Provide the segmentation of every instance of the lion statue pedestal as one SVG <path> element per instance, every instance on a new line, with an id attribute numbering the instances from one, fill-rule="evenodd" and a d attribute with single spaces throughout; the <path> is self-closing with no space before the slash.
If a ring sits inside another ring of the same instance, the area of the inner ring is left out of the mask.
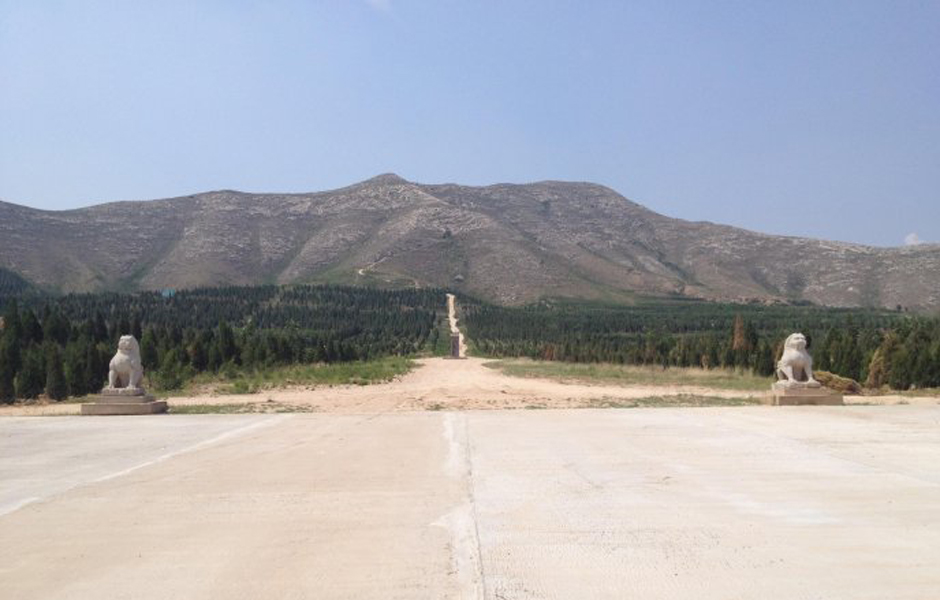
<path id="1" fill-rule="evenodd" d="M 840 405 L 844 404 L 842 395 L 833 392 L 824 387 L 814 379 L 812 369 L 812 359 L 806 348 L 807 342 L 805 336 L 800 333 L 794 333 L 789 336 L 785 342 L 783 355 L 777 364 L 776 373 L 778 380 L 772 386 L 773 405 Z"/>
<path id="2" fill-rule="evenodd" d="M 120 338 L 117 352 L 110 362 L 108 384 L 93 401 L 82 405 L 82 415 L 131 415 L 163 413 L 167 411 L 167 403 L 147 394 L 141 385 L 143 374 L 138 341 L 132 335 L 125 335 Z"/>

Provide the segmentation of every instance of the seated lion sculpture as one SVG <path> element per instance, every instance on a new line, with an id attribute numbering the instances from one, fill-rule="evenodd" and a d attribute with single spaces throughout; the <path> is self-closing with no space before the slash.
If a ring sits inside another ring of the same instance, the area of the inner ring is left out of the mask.
<path id="1" fill-rule="evenodd" d="M 776 373 L 778 380 L 783 383 L 820 384 L 813 378 L 812 365 L 812 359 L 806 349 L 807 341 L 803 333 L 792 333 L 785 341 L 783 355 L 777 364 Z"/>
<path id="2" fill-rule="evenodd" d="M 130 335 L 125 335 L 120 338 L 117 352 L 110 362 L 109 379 L 108 389 L 117 389 L 122 388 L 133 389 L 139 389 L 143 374 L 139 345 L 134 336 Z"/>

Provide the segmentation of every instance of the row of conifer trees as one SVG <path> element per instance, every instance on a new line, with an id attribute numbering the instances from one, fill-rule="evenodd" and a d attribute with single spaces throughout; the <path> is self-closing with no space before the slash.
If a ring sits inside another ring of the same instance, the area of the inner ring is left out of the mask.
<path id="1" fill-rule="evenodd" d="M 0 335 L 0 401 L 35 398 L 42 393 L 54 400 L 96 392 L 103 386 L 120 335 L 131 334 L 139 340 L 142 362 L 151 382 L 164 389 L 177 388 L 195 373 L 248 370 L 301 363 L 333 363 L 412 354 L 424 347 L 437 332 L 436 323 L 445 305 L 445 294 L 436 290 L 406 290 L 394 291 L 336 286 L 257 286 L 189 290 L 176 293 L 86 294 L 31 299 L 22 306 L 14 299 L 6 303 Z"/>
<path id="2" fill-rule="evenodd" d="M 806 334 L 817 369 L 829 371 L 876 388 L 887 386 L 897 389 L 940 386 L 940 319 L 885 311 L 794 306 L 735 305 L 691 302 L 666 302 L 625 306 L 548 302 L 521 308 L 497 307 L 464 299 L 463 324 L 476 352 L 492 357 L 523 357 L 574 362 L 601 362 L 668 367 L 690 367 L 747 369 L 764 376 L 772 376 L 786 337 L 797 330 Z"/>

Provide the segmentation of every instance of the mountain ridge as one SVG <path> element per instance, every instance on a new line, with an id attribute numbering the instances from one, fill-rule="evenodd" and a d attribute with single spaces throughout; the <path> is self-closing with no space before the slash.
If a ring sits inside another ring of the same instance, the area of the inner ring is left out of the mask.
<path id="1" fill-rule="evenodd" d="M 344 187 L 320 192 L 264 193 L 218 190 L 164 199 L 112 202 L 63 211 L 46 211 L 0 201 L 0 264 L 39 285 L 63 291 L 179 288 L 209 285 L 311 282 L 398 285 L 432 285 L 451 288 L 505 304 L 521 304 L 547 296 L 629 301 L 636 295 L 667 295 L 726 301 L 805 301 L 836 306 L 902 306 L 920 310 L 940 309 L 940 276 L 940 244 L 882 248 L 862 244 L 759 233 L 726 225 L 666 217 L 599 184 L 549 180 L 531 183 L 476 186 L 413 183 L 391 172 Z"/>

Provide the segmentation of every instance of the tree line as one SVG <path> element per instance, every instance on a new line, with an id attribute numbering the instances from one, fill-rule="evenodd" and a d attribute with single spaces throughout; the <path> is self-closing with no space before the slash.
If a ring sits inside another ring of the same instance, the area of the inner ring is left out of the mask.
<path id="1" fill-rule="evenodd" d="M 329 363 L 413 354 L 436 340 L 441 309 L 445 306 L 445 294 L 438 290 L 383 290 L 340 286 L 301 285 L 212 288 L 163 292 L 80 294 L 12 299 L 6 303 L 0 331 L 0 401 L 34 398 L 44 393 L 52 400 L 98 392 L 106 382 L 109 363 L 121 335 L 132 334 L 139 340 L 143 365 L 151 380 L 163 389 L 175 389 L 196 373 L 262 368 L 301 363 Z"/>
<path id="2" fill-rule="evenodd" d="M 760 375 L 772 376 L 786 337 L 797 330 L 806 334 L 816 368 L 854 379 L 874 388 L 889 386 L 896 389 L 940 386 L 940 319 L 867 309 L 836 309 L 811 306 L 722 304 L 691 301 L 644 302 L 632 307 L 593 303 L 545 302 L 518 308 L 496 306 L 462 298 L 462 323 L 476 353 L 494 357 L 525 357 L 548 360 L 684 367 L 746 369 Z"/>

